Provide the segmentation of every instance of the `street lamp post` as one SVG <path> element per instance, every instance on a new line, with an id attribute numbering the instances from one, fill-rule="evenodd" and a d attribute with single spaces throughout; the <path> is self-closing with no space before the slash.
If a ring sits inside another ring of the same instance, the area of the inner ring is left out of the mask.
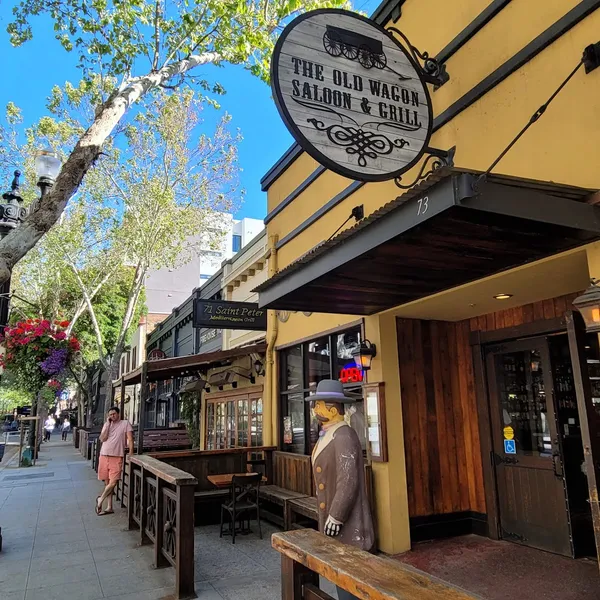
<path id="1" fill-rule="evenodd" d="M 15 169 L 10 191 L 6 192 L 2 195 L 3 202 L 0 205 L 0 241 L 22 222 L 27 214 L 27 209 L 23 208 L 23 200 L 19 193 L 19 180 L 21 173 Z M 8 322 L 10 289 L 10 278 L 0 286 L 0 333 L 3 333 Z"/>
<path id="2" fill-rule="evenodd" d="M 35 209 L 38 201 L 34 202 L 29 210 L 23 207 L 23 199 L 19 193 L 19 179 L 21 175 L 20 171 L 15 170 L 10 190 L 2 195 L 3 201 L 0 205 L 0 240 L 21 224 L 31 210 Z M 61 168 L 61 161 L 57 153 L 49 148 L 36 152 L 35 159 L 35 167 L 38 180 L 37 185 L 40 189 L 40 200 L 50 190 Z M 2 333 L 8 322 L 10 294 L 10 279 L 0 286 L 0 333 Z"/>
<path id="3" fill-rule="evenodd" d="M 3 201 L 0 205 L 0 240 L 21 224 L 28 214 L 35 209 L 39 200 L 35 201 L 28 210 L 23 207 L 23 199 L 19 194 L 19 180 L 21 173 L 16 169 L 10 190 L 2 195 Z M 50 149 L 44 149 L 35 153 L 35 167 L 38 180 L 37 185 L 40 189 L 40 199 L 42 199 L 53 186 L 61 167 L 61 161 L 57 153 Z M 10 279 L 0 286 L 0 333 L 3 334 L 9 318 L 10 288 Z M 33 456 L 37 455 L 37 421 L 33 420 L 30 427 L 30 440 Z M 34 398 L 32 402 L 32 416 L 36 416 L 38 411 L 38 399 Z"/>

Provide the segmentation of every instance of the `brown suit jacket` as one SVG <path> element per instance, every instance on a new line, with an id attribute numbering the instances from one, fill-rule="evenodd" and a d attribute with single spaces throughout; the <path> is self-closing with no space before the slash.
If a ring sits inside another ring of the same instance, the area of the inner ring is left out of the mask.
<path id="1" fill-rule="evenodd" d="M 319 531 L 323 533 L 326 520 L 329 515 L 343 523 L 338 540 L 366 551 L 373 551 L 375 544 L 375 537 L 372 519 L 366 492 L 362 449 L 357 434 L 351 427 L 345 425 L 340 427 L 334 432 L 332 441 L 313 458 L 313 471 L 315 480 L 319 517 Z"/>

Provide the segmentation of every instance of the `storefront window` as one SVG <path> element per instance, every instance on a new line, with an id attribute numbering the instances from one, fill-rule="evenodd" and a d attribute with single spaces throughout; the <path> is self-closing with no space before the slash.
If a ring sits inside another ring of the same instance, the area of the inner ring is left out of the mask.
<path id="1" fill-rule="evenodd" d="M 340 379 L 347 390 L 361 396 L 362 371 L 356 368 L 351 351 L 360 344 L 360 330 L 355 328 L 294 346 L 280 352 L 281 384 L 281 413 L 282 417 L 281 430 L 282 448 L 287 451 L 303 454 L 309 454 L 318 440 L 320 425 L 313 413 L 311 404 L 305 401 L 306 396 L 314 393 L 318 382 L 324 379 Z M 347 408 L 346 420 L 357 432 L 363 448 L 365 448 L 365 425 L 361 400 Z"/>
<path id="2" fill-rule="evenodd" d="M 284 388 L 287 390 L 296 390 L 304 388 L 303 377 L 303 372 L 302 347 L 299 345 L 288 349 L 285 353 L 285 377 Z"/>
<path id="3" fill-rule="evenodd" d="M 299 394 L 291 394 L 286 397 L 286 410 L 284 417 L 283 446 L 285 450 L 295 453 L 302 454 L 306 454 L 305 425 L 306 404 L 304 400 L 304 393 Z"/>
<path id="4" fill-rule="evenodd" d="M 360 333 L 357 329 L 352 331 L 342 333 L 333 337 L 336 341 L 336 361 L 334 369 L 337 378 L 344 383 L 361 383 L 363 380 L 363 372 L 358 368 L 352 355 L 353 351 L 360 346 Z"/>
<path id="5" fill-rule="evenodd" d="M 263 445 L 262 400 L 258 395 L 240 394 L 232 397 L 215 400 L 207 400 L 206 419 L 206 449 L 209 450 L 242 447 L 255 447 Z"/>
<path id="6" fill-rule="evenodd" d="M 329 342 L 329 338 L 327 337 L 308 343 L 307 348 L 308 388 L 316 387 L 317 383 L 322 380 L 331 378 L 331 356 Z"/>

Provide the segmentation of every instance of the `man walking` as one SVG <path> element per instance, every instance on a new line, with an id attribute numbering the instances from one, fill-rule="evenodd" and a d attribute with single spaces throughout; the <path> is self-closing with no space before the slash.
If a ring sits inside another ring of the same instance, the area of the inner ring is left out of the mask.
<path id="1" fill-rule="evenodd" d="M 114 489 L 121 477 L 125 452 L 125 442 L 127 441 L 130 456 L 133 455 L 134 448 L 133 429 L 128 420 L 121 420 L 119 407 L 111 407 L 108 412 L 108 418 L 99 437 L 102 444 L 100 452 L 98 471 L 98 479 L 104 481 L 105 487 L 103 494 L 97 497 L 95 509 L 98 515 L 113 514 L 112 498 Z M 106 509 L 102 510 L 105 499 L 107 503 Z"/>
<path id="2" fill-rule="evenodd" d="M 65 418 L 63 423 L 62 426 L 62 441 L 66 441 L 67 439 L 68 434 L 70 430 L 70 420 L 67 418 Z"/>

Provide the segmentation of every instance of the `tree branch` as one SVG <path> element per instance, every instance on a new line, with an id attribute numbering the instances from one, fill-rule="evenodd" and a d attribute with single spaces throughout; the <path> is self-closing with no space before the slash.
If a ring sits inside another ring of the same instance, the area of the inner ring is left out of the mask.
<path id="1" fill-rule="evenodd" d="M 5 282 L 10 278 L 13 267 L 41 238 L 57 221 L 64 210 L 69 200 L 77 190 L 87 172 L 98 158 L 103 144 L 129 108 L 150 90 L 200 65 L 218 62 L 224 58 L 220 53 L 211 51 L 196 55 L 192 55 L 162 68 L 157 72 L 130 79 L 123 89 L 117 91 L 101 106 L 96 115 L 95 120 L 79 140 L 64 164 L 52 189 L 48 191 L 40 202 L 36 210 L 29 214 L 21 226 L 12 230 L 0 243 L 0 284 Z"/>
<path id="2" fill-rule="evenodd" d="M 105 368 L 109 367 L 104 355 L 104 350 L 103 337 L 96 317 L 94 308 L 88 293 L 86 287 L 81 278 L 76 267 L 68 257 L 67 262 L 71 268 L 83 295 L 87 310 L 93 325 L 96 338 L 99 360 Z"/>
<path id="3" fill-rule="evenodd" d="M 67 336 L 71 335 L 72 331 L 78 320 L 86 310 L 87 304 L 85 297 L 83 297 L 74 314 L 66 331 Z M 113 271 L 109 271 L 93 289 L 89 295 L 90 301 L 95 297 L 105 284 L 109 281 L 113 274 Z M 79 277 L 78 283 L 82 280 Z M 74 268 L 71 264 L 71 268 L 74 269 Z"/>
<path id="4" fill-rule="evenodd" d="M 156 0 L 155 11 L 154 34 L 154 57 L 152 63 L 152 71 L 154 72 L 158 69 L 158 65 L 160 54 L 160 34 L 159 21 L 161 17 L 160 4 L 161 0 Z"/>

